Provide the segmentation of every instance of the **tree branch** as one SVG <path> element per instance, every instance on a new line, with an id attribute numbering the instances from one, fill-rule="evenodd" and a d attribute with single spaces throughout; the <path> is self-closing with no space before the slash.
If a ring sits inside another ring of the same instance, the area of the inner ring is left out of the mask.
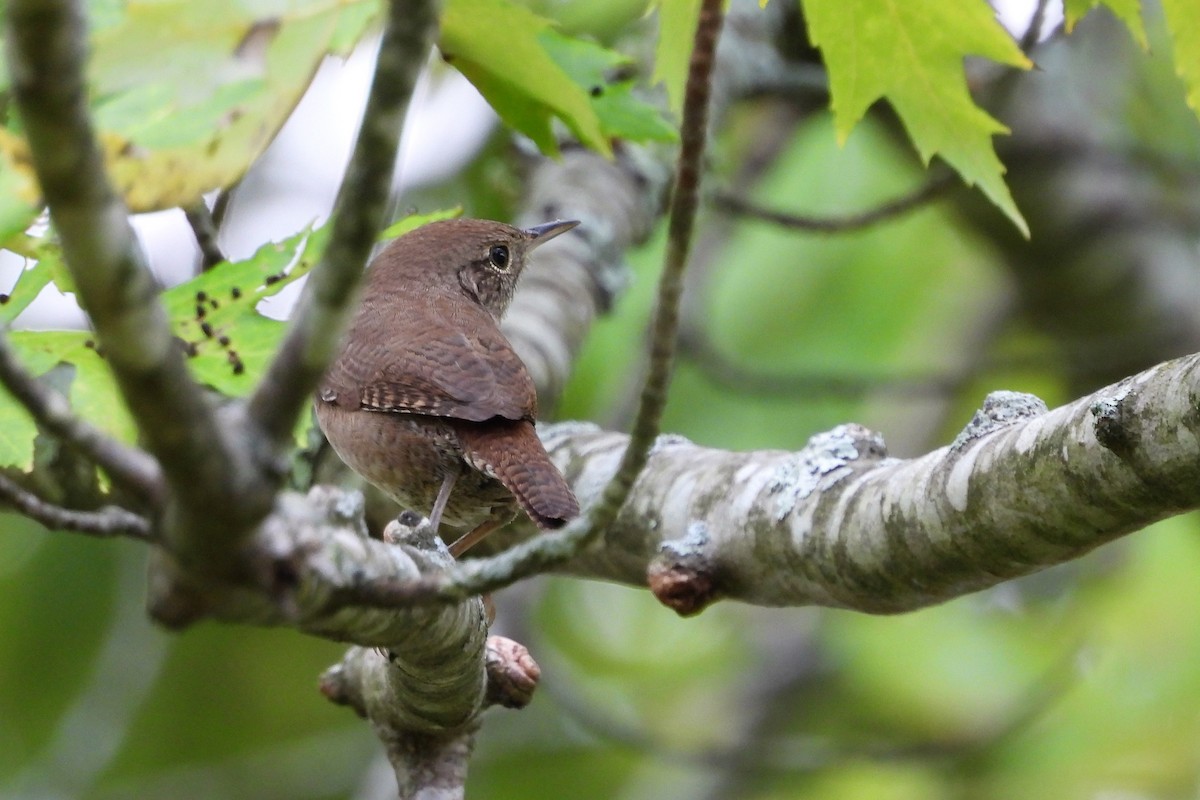
<path id="1" fill-rule="evenodd" d="M 1023 52 L 1028 53 L 1037 45 L 1041 38 L 1042 30 L 1049 4 L 1049 0 L 1037 0 L 1026 29 L 1020 40 L 1020 46 Z"/>
<path id="2" fill-rule="evenodd" d="M 899 217 L 935 200 L 956 185 L 956 177 L 948 173 L 928 180 L 921 186 L 907 194 L 862 212 L 840 216 L 821 217 L 789 213 L 767 208 L 745 198 L 726 191 L 717 191 L 712 198 L 713 206 L 721 211 L 774 224 L 793 230 L 826 233 L 838 233 L 858 230 Z"/>
<path id="3" fill-rule="evenodd" d="M 22 487 L 4 475 L 0 475 L 0 502 L 4 502 L 23 515 L 40 523 L 49 529 L 76 532 L 104 538 L 120 536 L 147 541 L 152 540 L 152 529 L 147 519 L 126 509 L 115 506 L 107 506 L 96 511 L 84 511 L 64 508 L 47 501 Z"/>
<path id="4" fill-rule="evenodd" d="M 466 725 L 433 731 L 389 728 L 383 730 L 376 721 L 376 730 L 384 742 L 387 757 L 396 775 L 400 798 L 417 798 L 451 800 L 463 797 L 469 761 L 479 720 L 473 720 Z M 486 703 L 512 708 L 524 707 L 529 701 L 540 676 L 540 670 L 523 646 L 503 637 L 492 636 L 487 639 L 486 663 L 488 684 Z M 370 716 L 373 703 L 379 700 L 367 695 L 371 684 L 356 674 L 369 659 L 369 651 L 354 647 L 340 664 L 330 669 L 322 676 L 321 691 L 333 702 L 351 707 L 363 717 Z"/>
<path id="5" fill-rule="evenodd" d="M 718 386 L 743 395 L 786 398 L 795 401 L 807 398 L 859 399 L 873 391 L 910 399 L 937 398 L 949 396 L 973 378 L 983 367 L 975 365 L 968 369 L 906 374 L 861 374 L 808 371 L 788 373 L 769 372 L 744 365 L 722 351 L 706 329 L 694 325 L 681 333 L 680 352 L 703 376 Z M 1048 366 L 1045 359 L 1036 365 Z"/>
<path id="6" fill-rule="evenodd" d="M 157 457 L 175 494 L 188 515 L 201 514 L 210 519 L 215 510 L 240 519 L 261 517 L 270 507 L 248 501 L 260 476 L 237 459 L 227 431 L 223 431 L 202 391 L 190 377 L 181 351 L 174 342 L 155 280 L 147 269 L 121 202 L 106 179 L 102 155 L 90 122 L 84 73 L 87 31 L 81 4 L 67 0 L 14 0 L 8 4 L 7 54 L 15 101 L 26 130 L 33 164 L 82 304 L 89 313 L 123 397 L 150 451 Z"/>
<path id="7" fill-rule="evenodd" d="M 475 731 L 471 730 L 447 736 L 431 736 L 420 734 L 408 734 L 393 738 L 385 743 L 387 756 L 396 774 L 400 800 L 460 800 L 464 797 L 468 763 L 473 748 Z"/>
<path id="8" fill-rule="evenodd" d="M 202 271 L 207 271 L 226 260 L 224 255 L 218 243 L 218 231 L 214 217 L 202 199 L 196 203 L 183 209 L 188 223 L 191 228 L 202 258 Z"/>
<path id="9" fill-rule="evenodd" d="M 1067 561 L 1160 519 L 1200 506 L 1200 354 L 1164 364 L 1051 412 L 1029 395 L 995 392 L 954 444 L 913 460 L 887 459 L 882 437 L 854 424 L 815 436 L 804 450 L 731 452 L 700 447 L 679 436 L 659 436 L 647 470 L 605 536 L 605 548 L 585 550 L 557 568 L 573 575 L 650 587 L 661 600 L 681 613 L 693 613 L 722 597 L 767 606 L 818 605 L 889 614 L 935 604 Z M 449 601 L 505 586 L 524 574 L 521 554 L 528 540 L 493 558 L 459 563 L 447 572 L 413 581 L 362 581 L 339 598 L 365 607 L 391 607 L 417 602 Z M 542 427 L 543 441 L 583 504 L 597 501 L 616 470 L 629 438 L 577 422 Z"/>
<path id="10" fill-rule="evenodd" d="M 1097 367 L 1096 362 L 1081 366 L 1084 354 L 1075 355 L 1075 349 L 1041 351 L 1036 349 L 1028 353 L 1007 355 L 976 354 L 969 364 L 937 370 L 916 370 L 909 372 L 880 373 L 803 370 L 788 372 L 766 370 L 740 363 L 737 357 L 725 353 L 707 330 L 693 323 L 680 332 L 680 352 L 700 374 L 715 385 L 742 395 L 781 398 L 795 401 L 809 399 L 860 399 L 872 392 L 912 400 L 950 398 L 982 374 L 1000 372 L 1033 371 L 1074 376 Z M 1109 359 L 1101 362 L 1105 364 L 1124 358 L 1120 342 L 1113 341 L 1108 349 Z"/>
<path id="11" fill-rule="evenodd" d="M 66 398 L 43 383 L 25 369 L 13 353 L 6 336 L 0 333 L 0 382 L 17 401 L 22 404 L 41 427 L 74 447 L 106 471 L 117 484 L 153 506 L 161 506 L 164 490 L 161 471 L 157 462 L 143 451 L 123 445 L 73 414 Z"/>
<path id="12" fill-rule="evenodd" d="M 670 179 L 669 160 L 658 151 L 622 143 L 612 160 L 578 147 L 564 149 L 561 159 L 540 159 L 527 182 L 528 190 L 517 224 L 522 227 L 557 218 L 584 220 L 583 225 L 539 248 L 522 275 L 518 289 L 500 326 L 535 381 L 542 415 L 554 407 L 571 372 L 571 368 L 596 317 L 610 310 L 630 279 L 624 253 L 648 237 L 662 210 L 662 195 Z"/>
<path id="13" fill-rule="evenodd" d="M 357 643 L 342 661 L 338 697 L 365 697 L 362 703 L 344 700 L 367 714 L 375 725 L 387 730 L 444 733 L 466 726 L 485 704 L 487 681 L 485 666 L 487 619 L 480 597 L 450 606 L 387 610 L 347 609 L 339 598 L 361 582 L 413 582 L 425 571 L 444 569 L 453 560 L 427 525 L 412 529 L 393 523 L 395 545 L 369 538 L 363 523 L 363 500 L 359 494 L 318 486 L 306 496 L 281 492 L 275 510 L 241 548 L 241 570 L 220 580 L 208 575 L 198 582 L 165 559 L 151 574 L 149 610 L 162 623 L 179 628 L 202 618 L 269 626 L 285 626 L 330 640 Z"/>
<path id="14" fill-rule="evenodd" d="M 335 205 L 330 241 L 319 263 L 310 274 L 283 343 L 248 404 L 249 417 L 279 448 L 288 445 L 297 419 L 337 349 L 366 262 L 386 216 L 401 126 L 416 80 L 428 54 L 437 25 L 435 0 L 391 0 L 371 88 L 354 152 Z"/>
<path id="15" fill-rule="evenodd" d="M 151 612 L 167 624 L 186 625 L 200 616 L 259 625 L 286 625 L 317 636 L 360 643 L 322 676 L 321 690 L 331 701 L 352 707 L 369 721 L 384 744 L 400 784 L 402 797 L 423 797 L 430 787 L 450 793 L 436 796 L 460 797 L 478 713 L 489 703 L 506 701 L 515 707 L 526 701 L 536 682 L 536 665 L 509 647 L 496 657 L 496 644 L 487 639 L 487 618 L 481 598 L 442 607 L 377 611 L 345 608 L 336 598 L 362 581 L 414 581 L 424 571 L 444 569 L 454 560 L 427 523 L 411 528 L 393 522 L 383 543 L 369 538 L 363 523 L 363 497 L 319 487 L 304 498 L 287 492 L 279 496 L 277 508 L 242 549 L 243 569 L 232 582 L 219 583 L 211 578 L 188 584 L 189 575 L 152 572 Z M 165 572 L 175 565 L 166 560 L 160 566 Z"/>
<path id="16" fill-rule="evenodd" d="M 612 160 L 568 142 L 560 159 L 539 158 L 531 173 L 518 224 L 525 226 L 556 218 L 584 220 L 579 228 L 539 249 L 536 258 L 526 268 L 501 327 L 535 380 L 543 414 L 554 407 L 574 360 L 596 317 L 609 311 L 633 277 L 624 256 L 632 246 L 644 242 L 664 212 L 667 192 L 673 179 L 675 148 L 665 145 L 642 145 L 617 141 Z M 772 4 L 763 10 L 756 2 L 733 3 L 719 43 L 714 80 L 711 117 L 718 118 L 731 100 L 758 92 L 787 66 L 774 48 L 779 25 L 787 13 L 783 4 Z"/>

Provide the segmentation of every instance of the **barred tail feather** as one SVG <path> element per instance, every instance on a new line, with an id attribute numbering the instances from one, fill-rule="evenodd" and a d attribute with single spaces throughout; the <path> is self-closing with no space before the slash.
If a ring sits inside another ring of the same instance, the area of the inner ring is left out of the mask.
<path id="1" fill-rule="evenodd" d="M 579 514 L 579 505 L 568 484 L 551 460 L 537 436 L 533 424 L 526 420 L 507 420 L 494 418 L 484 423 L 456 422 L 455 427 L 466 459 L 471 466 L 495 477 L 513 494 L 522 510 L 542 529 L 560 528 Z"/>

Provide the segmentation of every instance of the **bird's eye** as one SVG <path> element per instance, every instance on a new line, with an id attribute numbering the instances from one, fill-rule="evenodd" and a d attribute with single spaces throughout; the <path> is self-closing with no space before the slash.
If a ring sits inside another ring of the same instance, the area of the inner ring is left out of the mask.
<path id="1" fill-rule="evenodd" d="M 489 258 L 492 265 L 501 270 L 507 269 L 509 265 L 510 257 L 509 249 L 503 245 L 495 245 L 490 248 L 489 254 Z"/>

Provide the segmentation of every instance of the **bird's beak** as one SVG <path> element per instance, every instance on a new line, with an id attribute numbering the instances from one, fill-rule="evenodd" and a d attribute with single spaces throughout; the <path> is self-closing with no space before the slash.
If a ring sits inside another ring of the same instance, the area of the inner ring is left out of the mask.
<path id="1" fill-rule="evenodd" d="M 524 231 L 530 239 L 528 247 L 532 249 L 579 225 L 581 221 L 575 220 L 557 220 L 530 227 Z"/>

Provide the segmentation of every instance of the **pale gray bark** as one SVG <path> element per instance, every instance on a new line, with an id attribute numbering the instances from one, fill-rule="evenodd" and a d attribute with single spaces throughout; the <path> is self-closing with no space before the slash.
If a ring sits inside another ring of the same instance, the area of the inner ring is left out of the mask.
<path id="1" fill-rule="evenodd" d="M 882 436 L 852 423 L 815 436 L 804 450 L 736 452 L 700 447 L 679 436 L 661 436 L 626 506 L 600 542 L 569 560 L 562 570 L 576 576 L 650 586 L 671 606 L 688 613 L 722 598 L 769 606 L 824 605 L 888 614 L 948 600 L 1083 555 L 1096 547 L 1165 517 L 1200 506 L 1200 355 L 1163 364 L 1051 412 L 1030 395 L 994 392 L 953 444 L 914 459 L 888 458 Z M 250 558 L 259 562 L 245 595 L 220 588 L 213 597 L 195 596 L 188 604 L 220 618 L 279 624 L 371 646 L 389 646 L 438 600 L 460 600 L 474 592 L 511 583 L 509 553 L 434 570 L 411 550 L 371 540 L 350 524 L 362 511 L 352 495 L 314 493 L 307 501 L 288 494 L 257 536 Z M 541 427 L 544 442 L 585 506 L 601 492 L 619 462 L 628 437 L 585 424 L 562 423 Z M 311 513 L 321 503 L 343 522 L 333 529 Z M 470 614 L 453 623 L 425 621 L 422 625 L 472 626 Z M 365 610 L 372 606 L 400 606 L 401 611 Z M 462 606 L 451 603 L 443 611 L 462 613 Z M 518 528 L 507 541 L 530 532 Z"/>
<path id="2" fill-rule="evenodd" d="M 882 436 L 850 424 L 813 437 L 805 450 L 729 452 L 699 446 L 679 437 L 662 437 L 630 499 L 600 546 L 578 556 L 566 569 L 572 574 L 636 584 L 649 582 L 663 600 L 687 612 L 723 597 L 769 606 L 823 605 L 887 614 L 944 601 L 1080 556 L 1100 545 L 1159 520 L 1200 506 L 1200 355 L 1163 364 L 1051 412 L 1028 396 L 995 392 L 954 444 L 909 461 L 887 458 Z M 542 427 L 543 439 L 585 506 L 613 472 L 625 442 L 623 435 L 569 423 Z"/>

